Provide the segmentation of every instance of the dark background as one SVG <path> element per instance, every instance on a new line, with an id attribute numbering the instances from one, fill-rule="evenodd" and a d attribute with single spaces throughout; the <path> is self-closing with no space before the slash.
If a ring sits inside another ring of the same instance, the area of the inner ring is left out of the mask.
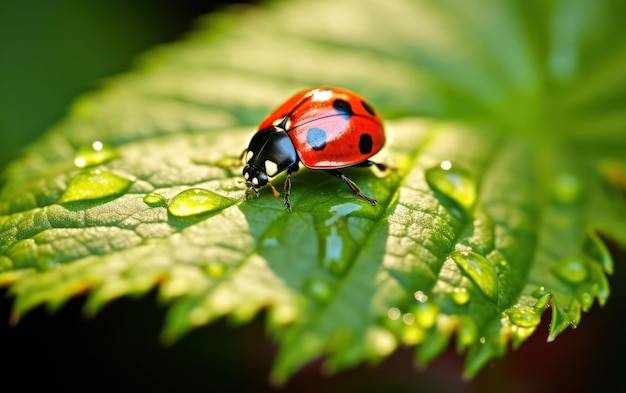
<path id="1" fill-rule="evenodd" d="M 204 13 L 214 11 L 233 3 L 253 3 L 261 0 L 205 0 L 86 0 L 0 0 L 0 169 L 16 155 L 19 149 L 33 140 L 43 131 L 62 118 L 73 100 L 80 94 L 97 88 L 103 79 L 131 69 L 133 57 L 155 45 L 177 40 L 193 27 L 193 20 Z"/>
<path id="2" fill-rule="evenodd" d="M 11 301 L 5 288 L 0 295 L 0 393 L 40 388 L 70 392 L 115 391 L 271 391 L 267 378 L 276 347 L 265 331 L 263 313 L 250 324 L 234 327 L 223 321 L 195 330 L 170 348 L 159 344 L 158 337 L 165 311 L 158 303 L 154 292 L 140 299 L 120 299 L 107 306 L 93 320 L 82 316 L 83 298 L 76 298 L 53 315 L 41 307 L 29 313 L 15 326 L 9 324 Z M 177 40 L 192 28 L 194 17 L 223 7 L 228 1 L 155 0 L 61 1 L 1 0 L 0 5 L 0 168 L 17 155 L 18 150 L 63 116 L 76 95 L 97 88 L 102 79 L 130 69 L 135 55 L 157 44 Z M 454 341 L 447 352 L 426 369 L 418 371 L 413 365 L 413 349 L 402 348 L 376 367 L 364 365 L 329 376 L 320 371 L 320 362 L 314 362 L 292 378 L 282 391 L 315 392 L 582 392 L 603 390 L 626 391 L 622 364 L 626 347 L 621 322 L 626 302 L 624 263 L 626 256 L 622 252 L 616 259 L 615 273 L 610 279 L 613 292 L 606 307 L 594 306 L 577 329 L 568 329 L 552 343 L 546 343 L 550 315 L 547 311 L 535 334 L 518 349 L 491 363 L 472 381 L 462 380 L 462 357 L 454 353 Z"/>

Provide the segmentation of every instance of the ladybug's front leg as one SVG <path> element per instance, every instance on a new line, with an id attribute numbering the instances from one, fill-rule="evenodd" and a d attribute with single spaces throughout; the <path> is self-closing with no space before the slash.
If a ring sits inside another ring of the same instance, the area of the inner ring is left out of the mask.
<path id="1" fill-rule="evenodd" d="M 346 183 L 357 196 L 369 202 L 374 206 L 377 204 L 377 200 L 369 198 L 362 193 L 360 189 L 355 182 L 350 179 L 338 170 L 326 170 L 326 172 L 339 178 L 343 179 Z"/>

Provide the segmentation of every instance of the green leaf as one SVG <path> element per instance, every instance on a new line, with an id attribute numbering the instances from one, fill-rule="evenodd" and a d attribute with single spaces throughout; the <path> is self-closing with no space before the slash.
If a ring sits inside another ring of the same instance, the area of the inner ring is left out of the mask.
<path id="1" fill-rule="evenodd" d="M 416 346 L 416 362 L 428 365 L 457 335 L 457 351 L 466 353 L 465 374 L 474 376 L 489 360 L 505 355 L 509 339 L 515 348 L 533 333 L 548 306 L 552 313 L 549 340 L 580 322 L 581 312 L 608 299 L 612 260 L 602 236 L 626 247 L 624 102 L 626 47 L 619 33 L 623 5 L 616 2 L 442 1 L 430 4 L 407 1 L 320 0 L 277 3 L 211 15 L 185 40 L 148 52 L 133 72 L 110 80 L 101 90 L 78 99 L 69 114 L 8 167 L 0 197 L 0 283 L 12 286 L 14 321 L 39 304 L 55 310 L 73 296 L 87 294 L 86 312 L 92 315 L 116 297 L 141 295 L 158 286 L 160 298 L 169 308 L 162 339 L 171 343 L 192 329 L 223 317 L 245 324 L 261 310 L 268 310 L 268 327 L 280 346 L 271 378 L 279 384 L 312 359 L 325 356 L 324 367 L 333 372 L 366 361 L 379 362 L 400 345 Z M 292 213 L 266 190 L 246 201 L 239 168 L 230 165 L 244 148 L 258 123 L 270 110 L 296 91 L 315 85 L 347 86 L 368 98 L 386 119 L 388 143 L 375 158 L 395 168 L 378 176 L 368 169 L 348 168 L 344 172 L 379 203 L 374 207 L 354 195 L 341 180 L 316 171 L 302 170 L 293 176 Z"/>

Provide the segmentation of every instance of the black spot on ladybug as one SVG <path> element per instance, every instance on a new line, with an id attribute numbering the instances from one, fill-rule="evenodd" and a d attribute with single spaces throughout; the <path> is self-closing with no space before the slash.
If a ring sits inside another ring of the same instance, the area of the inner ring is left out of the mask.
<path id="1" fill-rule="evenodd" d="M 346 120 L 349 120 L 354 114 L 354 113 L 350 104 L 346 101 L 339 99 L 335 99 L 337 100 L 333 101 L 333 106 L 336 111 L 339 112 L 340 116 Z"/>
<path id="2" fill-rule="evenodd" d="M 368 134 L 363 134 L 360 136 L 359 143 L 359 148 L 360 152 L 364 155 L 368 154 L 372 151 L 373 143 L 372 137 Z"/>
<path id="3" fill-rule="evenodd" d="M 308 144 L 313 148 L 311 149 L 318 151 L 324 149 L 326 146 L 327 139 L 327 135 L 325 131 L 319 128 L 312 127 L 308 130 L 306 139 Z M 370 145 L 371 146 L 371 141 Z"/>
<path id="4" fill-rule="evenodd" d="M 377 115 L 376 114 L 372 106 L 365 101 L 361 101 L 361 104 L 366 111 L 373 116 Z"/>

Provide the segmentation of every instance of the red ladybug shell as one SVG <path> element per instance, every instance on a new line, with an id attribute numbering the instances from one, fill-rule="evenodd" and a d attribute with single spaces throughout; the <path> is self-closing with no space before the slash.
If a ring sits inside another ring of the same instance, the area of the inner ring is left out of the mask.
<path id="1" fill-rule="evenodd" d="M 385 140 L 382 120 L 364 98 L 346 89 L 319 87 L 300 92 L 286 101 L 261 122 L 259 131 L 272 126 L 280 126 L 284 128 L 292 142 L 301 162 L 307 167 L 313 169 L 327 169 L 348 167 L 364 161 L 375 154 L 383 147 Z"/>

